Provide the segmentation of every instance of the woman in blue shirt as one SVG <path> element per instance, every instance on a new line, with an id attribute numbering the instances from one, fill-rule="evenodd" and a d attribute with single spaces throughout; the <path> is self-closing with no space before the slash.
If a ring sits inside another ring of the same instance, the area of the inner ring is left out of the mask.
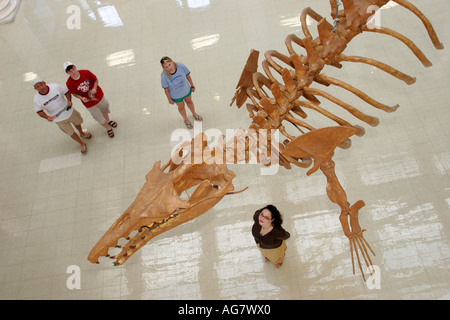
<path id="1" fill-rule="evenodd" d="M 177 104 L 179 113 L 182 115 L 185 124 L 187 128 L 192 129 L 193 127 L 187 116 L 185 108 L 185 102 L 197 121 L 203 121 L 202 117 L 196 113 L 192 99 L 191 93 L 196 91 L 188 69 L 182 62 L 175 63 L 170 57 L 163 57 L 160 61 L 162 67 L 164 71 L 161 75 L 161 84 L 164 90 L 170 104 Z"/>

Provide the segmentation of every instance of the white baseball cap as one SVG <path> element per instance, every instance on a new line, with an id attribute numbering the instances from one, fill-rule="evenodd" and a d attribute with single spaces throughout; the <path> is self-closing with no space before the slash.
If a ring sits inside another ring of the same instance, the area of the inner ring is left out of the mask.
<path id="1" fill-rule="evenodd" d="M 71 62 L 69 61 L 68 61 L 64 63 L 64 70 L 66 71 L 68 67 L 75 65 Z"/>
<path id="2" fill-rule="evenodd" d="M 44 82 L 45 82 L 42 78 L 38 77 L 36 77 L 32 82 L 33 88 L 37 83 Z"/>

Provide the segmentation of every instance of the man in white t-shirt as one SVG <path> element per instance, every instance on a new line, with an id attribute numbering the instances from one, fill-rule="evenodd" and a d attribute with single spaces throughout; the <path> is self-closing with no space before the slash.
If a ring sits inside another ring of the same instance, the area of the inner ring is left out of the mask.
<path id="1" fill-rule="evenodd" d="M 87 152 L 87 145 L 79 137 L 89 139 L 93 136 L 89 133 L 84 133 L 81 124 L 84 123 L 80 113 L 72 107 L 71 95 L 67 88 L 65 88 L 57 84 L 48 84 L 42 79 L 38 77 L 32 81 L 33 86 L 37 92 L 34 97 L 34 109 L 39 116 L 51 122 L 55 122 L 60 129 L 81 145 L 81 151 L 83 154 Z M 74 130 L 73 126 L 80 132 L 80 137 Z"/>

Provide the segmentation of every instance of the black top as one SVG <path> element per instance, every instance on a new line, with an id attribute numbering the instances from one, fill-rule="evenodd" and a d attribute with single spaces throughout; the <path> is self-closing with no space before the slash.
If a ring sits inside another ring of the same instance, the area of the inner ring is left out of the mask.
<path id="1" fill-rule="evenodd" d="M 259 213 L 255 213 L 253 218 L 255 222 L 252 228 L 252 234 L 254 238 L 256 243 L 259 244 L 260 248 L 265 249 L 272 249 L 277 248 L 281 245 L 283 240 L 287 240 L 290 236 L 289 232 L 285 231 L 282 227 L 274 227 L 270 232 L 263 236 L 260 233 L 262 228 L 259 222 Z"/>

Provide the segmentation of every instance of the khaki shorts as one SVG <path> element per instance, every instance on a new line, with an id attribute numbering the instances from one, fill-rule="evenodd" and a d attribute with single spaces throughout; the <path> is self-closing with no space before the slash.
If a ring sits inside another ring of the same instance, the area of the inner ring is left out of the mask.
<path id="1" fill-rule="evenodd" d="M 73 112 L 71 116 L 67 119 L 56 123 L 61 130 L 70 136 L 72 136 L 75 132 L 73 126 L 77 126 L 82 124 L 83 123 L 83 119 L 80 114 L 77 110 L 73 109 Z"/>
<path id="2" fill-rule="evenodd" d="M 103 97 L 101 101 L 96 105 L 87 109 L 91 114 L 94 119 L 102 125 L 106 122 L 106 120 L 102 113 L 110 113 L 109 104 L 108 100 L 104 97 Z"/>

